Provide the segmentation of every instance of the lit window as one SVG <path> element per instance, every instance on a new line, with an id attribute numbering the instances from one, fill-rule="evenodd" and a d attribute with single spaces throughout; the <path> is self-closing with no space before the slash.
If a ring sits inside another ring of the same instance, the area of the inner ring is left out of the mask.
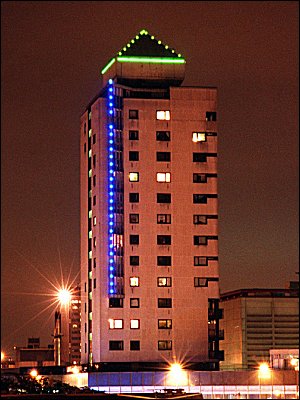
<path id="1" fill-rule="evenodd" d="M 171 222 L 171 214 L 157 214 L 157 224 L 170 224 Z"/>
<path id="2" fill-rule="evenodd" d="M 130 298 L 130 308 L 139 308 L 139 298 Z"/>
<path id="3" fill-rule="evenodd" d="M 159 319 L 158 322 L 158 329 L 172 329 L 172 320 L 170 319 Z"/>
<path id="4" fill-rule="evenodd" d="M 195 225 L 202 224 L 207 224 L 207 216 L 205 215 L 193 215 L 193 222 Z"/>
<path id="5" fill-rule="evenodd" d="M 134 320 L 130 320 L 130 329 L 139 329 L 140 327 L 140 320 L 136 319 L 132 319 Z"/>
<path id="6" fill-rule="evenodd" d="M 92 218 L 92 210 L 89 210 L 89 214 L 88 212 L 89 219 Z"/>
<path id="7" fill-rule="evenodd" d="M 132 182 L 138 182 L 139 180 L 139 173 L 137 172 L 130 172 L 129 175 L 129 181 Z"/>
<path id="8" fill-rule="evenodd" d="M 157 280 L 157 286 L 160 287 L 171 287 L 172 285 L 171 277 L 158 277 Z"/>
<path id="9" fill-rule="evenodd" d="M 172 341 L 168 341 L 167 340 L 163 341 L 158 341 L 158 350 L 172 350 Z"/>
<path id="10" fill-rule="evenodd" d="M 159 120 L 170 120 L 170 111 L 168 110 L 164 110 L 166 111 L 156 111 L 156 119 Z"/>
<path id="11" fill-rule="evenodd" d="M 170 177 L 170 173 L 157 173 L 157 182 L 169 182 L 171 181 Z"/>
<path id="12" fill-rule="evenodd" d="M 130 286 L 133 287 L 138 287 L 139 285 L 139 278 L 137 277 L 130 277 Z"/>
<path id="13" fill-rule="evenodd" d="M 110 319 L 108 320 L 109 324 L 109 329 L 123 329 L 123 320 L 121 319 Z"/>
<path id="14" fill-rule="evenodd" d="M 195 277 L 194 280 L 194 287 L 208 287 L 208 279 L 206 278 Z"/>
<path id="15" fill-rule="evenodd" d="M 194 256 L 194 266 L 205 266 L 209 265 L 207 263 L 207 257 L 199 256 Z"/>
<path id="16" fill-rule="evenodd" d="M 193 132 L 192 137 L 192 141 L 196 143 L 197 142 L 205 142 L 206 140 L 206 134 L 203 132 Z"/>
<path id="17" fill-rule="evenodd" d="M 96 223 L 96 217 L 94 217 L 93 220 L 93 224 L 95 227 Z"/>

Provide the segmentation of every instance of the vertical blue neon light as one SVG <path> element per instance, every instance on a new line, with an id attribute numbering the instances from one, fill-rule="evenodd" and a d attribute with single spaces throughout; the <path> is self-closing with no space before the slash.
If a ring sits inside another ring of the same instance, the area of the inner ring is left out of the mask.
<path id="1" fill-rule="evenodd" d="M 116 290 L 114 276 L 115 278 L 115 258 L 114 235 L 114 217 L 116 204 L 115 203 L 115 170 L 114 145 L 115 147 L 114 136 L 115 129 L 114 122 L 114 90 L 113 81 L 111 78 L 108 83 L 107 109 L 108 113 L 108 141 L 107 145 L 108 151 L 108 236 L 109 240 L 108 257 L 109 262 L 108 267 L 108 278 L 109 286 L 108 288 L 109 294 L 115 294 Z"/>

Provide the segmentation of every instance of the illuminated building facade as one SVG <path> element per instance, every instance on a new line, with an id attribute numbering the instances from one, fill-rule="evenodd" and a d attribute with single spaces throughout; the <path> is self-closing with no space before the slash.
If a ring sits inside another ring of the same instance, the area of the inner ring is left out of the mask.
<path id="1" fill-rule="evenodd" d="M 295 349 L 299 348 L 299 288 L 297 289 L 243 289 L 225 293 L 221 295 L 221 305 L 224 310 L 224 318 L 221 322 L 221 325 L 224 330 L 224 339 L 221 343 L 221 347 L 224 352 L 224 360 L 221 364 L 221 369 L 256 369 L 259 364 L 263 362 L 269 361 L 271 352 L 278 348 L 282 354 L 284 348 L 290 354 L 286 349 Z M 274 363 L 273 368 L 278 366 Z"/>
<path id="2" fill-rule="evenodd" d="M 187 363 L 197 369 L 217 369 L 223 353 L 219 350 L 219 319 L 223 316 L 219 305 L 217 157 L 217 88 L 181 86 L 185 71 L 185 61 L 182 56 L 143 30 L 114 57 L 102 71 L 103 84 L 99 94 L 92 100 L 81 117 L 80 151 L 81 157 L 81 291 L 82 306 L 81 363 L 93 366 L 100 363 L 122 368 L 156 366 L 177 361 Z"/>
<path id="3" fill-rule="evenodd" d="M 69 364 L 80 364 L 81 354 L 81 337 L 80 333 L 81 329 L 81 303 L 80 286 L 73 287 L 69 308 Z"/>

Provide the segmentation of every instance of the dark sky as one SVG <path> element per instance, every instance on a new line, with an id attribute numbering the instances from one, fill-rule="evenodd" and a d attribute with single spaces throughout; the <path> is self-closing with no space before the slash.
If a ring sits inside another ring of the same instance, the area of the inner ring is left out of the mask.
<path id="1" fill-rule="evenodd" d="M 210 1 L 107 1 L 93 2 L 85 1 L 21 2 L 5 1 L 1 3 L 2 91 L 1 95 L 2 191 L 2 349 L 10 352 L 13 345 L 26 345 L 28 337 L 40 337 L 43 345 L 51 344 L 54 322 L 53 297 L 49 297 L 54 284 L 61 281 L 61 267 L 65 281 L 75 278 L 79 270 L 79 120 L 85 107 L 101 88 L 100 71 L 123 46 L 141 30 L 145 29 L 184 56 L 187 62 L 185 85 L 218 86 L 219 225 L 220 292 L 242 288 L 265 287 L 283 287 L 291 280 L 297 280 L 298 258 L 298 2 L 288 1 Z"/>

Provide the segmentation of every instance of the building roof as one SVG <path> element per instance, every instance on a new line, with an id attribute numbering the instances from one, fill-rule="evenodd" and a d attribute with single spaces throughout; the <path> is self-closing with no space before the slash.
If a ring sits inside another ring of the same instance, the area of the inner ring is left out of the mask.
<path id="1" fill-rule="evenodd" d="M 273 297 L 279 297 L 292 298 L 299 297 L 299 289 L 278 289 L 256 288 L 252 288 L 250 289 L 241 289 L 223 293 L 219 296 L 221 301 L 225 301 L 237 298 L 246 298 L 244 297 L 250 298 Z"/>
<path id="2" fill-rule="evenodd" d="M 171 48 L 167 45 L 163 44 L 160 40 L 157 39 L 147 31 L 143 29 L 122 48 L 107 64 L 101 71 L 102 75 L 116 62 L 135 62 L 166 63 L 181 64 L 185 63 L 185 61 L 181 54 L 176 52 L 175 49 Z"/>

